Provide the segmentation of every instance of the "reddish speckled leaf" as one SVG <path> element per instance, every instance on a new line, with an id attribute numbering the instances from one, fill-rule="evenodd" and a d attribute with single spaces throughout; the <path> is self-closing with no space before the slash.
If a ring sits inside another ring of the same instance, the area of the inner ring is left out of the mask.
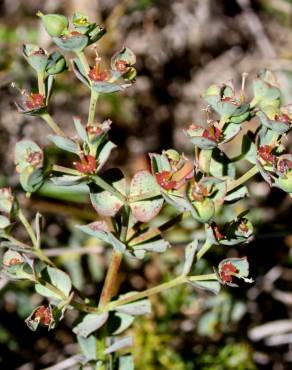
<path id="1" fill-rule="evenodd" d="M 143 199 L 143 195 L 145 195 L 145 200 L 134 201 L 130 205 L 132 211 L 137 220 L 143 222 L 147 222 L 155 217 L 159 212 L 163 204 L 163 199 L 160 194 L 160 190 L 157 184 L 155 179 L 148 171 L 143 170 L 136 173 L 133 178 L 131 183 L 130 192 L 130 198 L 132 197 L 134 199 L 138 196 Z"/>
<path id="2" fill-rule="evenodd" d="M 110 217 L 115 216 L 122 206 L 123 206 L 124 202 L 108 191 L 104 190 L 95 184 L 90 184 L 90 198 L 93 206 L 97 212 L 101 215 Z M 103 174 L 102 178 L 116 189 L 123 194 L 127 193 L 126 192 L 126 182 L 124 177 L 122 173 L 119 169 L 110 169 Z"/>

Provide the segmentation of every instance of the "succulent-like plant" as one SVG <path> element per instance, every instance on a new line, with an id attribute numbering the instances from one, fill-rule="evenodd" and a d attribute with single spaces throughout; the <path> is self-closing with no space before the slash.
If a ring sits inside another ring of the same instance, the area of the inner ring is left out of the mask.
<path id="1" fill-rule="evenodd" d="M 133 338 L 123 335 L 136 316 L 148 314 L 151 310 L 150 296 L 181 284 L 188 283 L 196 287 L 218 294 L 221 285 L 235 286 L 241 282 L 251 283 L 249 276 L 249 265 L 246 257 L 225 259 L 209 273 L 204 275 L 191 275 L 192 267 L 213 246 L 233 246 L 250 242 L 253 236 L 253 228 L 245 212 L 221 227 L 216 224 L 216 218 L 223 206 L 236 202 L 249 194 L 245 183 L 258 172 L 271 185 L 292 194 L 292 155 L 286 152 L 282 138 L 290 130 L 292 115 L 290 106 L 281 107 L 281 94 L 270 71 L 263 71 L 253 80 L 253 98 L 248 102 L 244 90 L 237 93 L 231 81 L 221 85 L 211 85 L 202 95 L 216 119 L 207 117 L 206 125 L 191 124 L 185 131 L 186 136 L 194 145 L 195 158 L 189 158 L 173 149 L 164 150 L 161 154 L 150 153 L 151 171 L 139 170 L 128 183 L 121 170 L 116 168 L 102 170 L 116 145 L 108 139 L 112 121 L 96 122 L 95 115 L 99 95 L 123 91 L 136 81 L 135 54 L 125 46 L 114 54 L 108 69 L 101 69 L 101 59 L 98 55 L 93 66 L 88 63 L 83 49 L 99 40 L 105 33 L 104 28 L 89 21 L 87 17 L 79 13 L 74 14 L 70 23 L 62 14 L 39 14 L 44 26 L 56 45 L 65 52 L 71 51 L 77 56 L 71 61 L 76 77 L 90 89 L 91 97 L 87 120 L 77 117 L 72 118 L 77 136 L 69 137 L 54 120 L 49 113 L 49 101 L 55 76 L 66 70 L 68 65 L 63 55 L 58 52 L 50 54 L 37 45 L 23 45 L 23 55 L 36 72 L 38 81 L 38 91 L 30 94 L 23 93 L 23 103 L 16 104 L 20 113 L 40 116 L 54 132 L 48 137 L 58 148 L 72 155 L 72 167 L 64 167 L 51 162 L 45 151 L 32 141 L 22 140 L 15 145 L 15 161 L 22 188 L 29 195 L 37 191 L 47 180 L 66 187 L 82 183 L 87 185 L 92 205 L 99 216 L 111 217 L 112 225 L 104 220 L 99 220 L 86 225 L 75 225 L 82 232 L 113 248 L 112 256 L 99 301 L 89 303 L 73 286 L 70 276 L 57 267 L 42 250 L 40 216 L 36 215 L 34 228 L 27 219 L 9 187 L 0 189 L 0 237 L 5 251 L 2 264 L 2 274 L 11 279 L 31 281 L 37 293 L 46 298 L 47 302 L 35 308 L 26 321 L 29 328 L 35 331 L 40 324 L 52 330 L 70 309 L 80 311 L 80 318 L 73 328 L 82 352 L 81 364 L 91 365 L 95 369 L 111 369 L 130 370 L 135 367 L 130 353 L 120 350 L 131 346 Z M 143 259 L 146 253 L 162 253 L 172 246 L 164 237 L 163 232 L 180 222 L 183 217 L 192 217 L 198 222 L 205 225 L 205 242 L 201 245 L 196 239 L 185 247 L 185 258 L 180 275 L 172 280 L 146 290 L 113 297 L 120 265 L 123 257 Z M 160 212 L 166 202 L 176 209 L 175 216 L 158 227 L 150 223 Z M 224 143 L 235 138 L 242 141 L 242 153 L 231 160 L 224 152 Z M 14 237 L 13 228 L 18 221 L 24 226 L 31 240 L 31 244 L 26 244 Z M 247 160 L 252 166 L 243 176 L 236 178 L 235 161 Z M 251 119 L 257 120 L 256 131 L 241 135 L 242 126 Z"/>

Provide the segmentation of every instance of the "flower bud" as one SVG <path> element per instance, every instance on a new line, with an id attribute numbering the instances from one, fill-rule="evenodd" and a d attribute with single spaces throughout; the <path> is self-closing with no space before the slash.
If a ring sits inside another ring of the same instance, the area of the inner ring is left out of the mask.
<path id="1" fill-rule="evenodd" d="M 207 198 L 204 198 L 204 199 L 200 201 L 196 201 L 192 202 L 192 204 L 195 208 L 198 214 L 198 215 L 196 218 L 201 222 L 205 223 L 211 220 L 211 219 L 214 215 L 215 211 L 215 207 L 214 203 L 211 199 Z"/>
<path id="2" fill-rule="evenodd" d="M 45 28 L 48 33 L 51 37 L 60 37 L 68 28 L 69 23 L 67 18 L 65 16 L 57 14 L 47 14 L 45 15 L 38 11 L 37 15 L 41 17 Z"/>

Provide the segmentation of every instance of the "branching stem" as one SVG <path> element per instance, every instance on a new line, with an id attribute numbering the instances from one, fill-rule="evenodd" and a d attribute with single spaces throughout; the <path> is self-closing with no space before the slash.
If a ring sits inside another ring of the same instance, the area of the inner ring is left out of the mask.
<path id="1" fill-rule="evenodd" d="M 98 306 L 98 308 L 102 309 L 107 305 L 110 300 L 112 295 L 113 289 L 115 286 L 116 281 L 119 269 L 122 259 L 122 253 L 118 251 L 114 250 L 113 253 L 107 273 L 105 281 L 100 298 Z"/>
<path id="2" fill-rule="evenodd" d="M 190 281 L 200 281 L 213 280 L 217 280 L 216 274 L 206 274 L 208 275 L 188 276 L 180 276 L 168 282 L 159 285 L 141 292 L 131 294 L 112 302 L 105 307 L 106 310 L 112 310 L 117 307 L 126 304 L 145 298 L 164 291 Z"/>
<path id="3" fill-rule="evenodd" d="M 237 179 L 231 182 L 227 187 L 227 193 L 228 193 L 247 182 L 248 180 L 258 173 L 259 170 L 258 170 L 257 166 L 254 166 L 250 169 L 243 175 Z"/>

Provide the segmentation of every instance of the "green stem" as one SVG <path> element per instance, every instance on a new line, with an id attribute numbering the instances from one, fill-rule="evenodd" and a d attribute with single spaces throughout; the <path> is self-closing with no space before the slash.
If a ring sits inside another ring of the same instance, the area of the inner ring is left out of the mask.
<path id="1" fill-rule="evenodd" d="M 200 260 L 207 251 L 212 247 L 212 243 L 210 243 L 207 239 L 205 242 L 199 251 L 198 250 L 197 256 L 197 260 Z"/>
<path id="2" fill-rule="evenodd" d="M 51 261 L 49 257 L 46 256 L 42 249 L 38 248 L 39 249 L 35 249 L 33 252 L 40 260 L 48 264 L 53 267 L 56 267 L 56 265 Z"/>
<path id="3" fill-rule="evenodd" d="M 228 193 L 235 189 L 246 182 L 251 178 L 258 173 L 259 170 L 258 170 L 257 166 L 254 166 L 250 169 L 243 175 L 237 179 L 231 182 L 227 187 L 227 193 Z"/>
<path id="4" fill-rule="evenodd" d="M 20 208 L 17 215 L 19 219 L 25 228 L 32 242 L 34 247 L 37 248 L 38 244 L 38 242 L 35 234 L 30 224 L 27 220 L 21 209 Z"/>
<path id="5" fill-rule="evenodd" d="M 76 52 L 76 54 L 78 57 L 83 67 L 84 71 L 86 74 L 87 76 L 90 70 L 90 68 L 86 57 L 84 53 L 85 52 L 79 51 L 81 52 Z"/>
<path id="6" fill-rule="evenodd" d="M 8 240 L 17 246 L 18 246 L 22 249 L 24 249 L 28 250 L 33 253 L 32 247 L 31 246 L 20 241 L 13 237 L 14 236 L 9 235 L 5 235 L 2 237 Z"/>
<path id="7" fill-rule="evenodd" d="M 130 214 L 130 207 L 126 205 L 123 207 L 122 218 L 122 224 L 120 236 L 120 240 L 123 242 L 126 242 L 127 238 L 128 227 Z"/>
<path id="8" fill-rule="evenodd" d="M 69 168 L 58 165 L 53 165 L 52 170 L 56 172 L 59 172 L 72 175 L 77 176 L 81 176 L 81 173 L 78 171 L 74 169 Z"/>
<path id="9" fill-rule="evenodd" d="M 95 115 L 97 102 L 99 95 L 97 92 L 92 89 L 91 92 L 90 104 L 89 108 L 88 121 L 88 125 L 92 125 L 94 123 L 95 119 Z"/>
<path id="10" fill-rule="evenodd" d="M 113 287 L 114 289 L 117 278 L 119 269 L 122 259 L 122 253 L 118 251 L 114 250 L 106 277 L 105 281 L 100 298 L 98 306 L 98 308 L 102 309 L 107 305 L 111 298 L 113 290 Z"/>
<path id="11" fill-rule="evenodd" d="M 42 119 L 44 120 L 55 133 L 60 136 L 66 136 L 65 134 L 58 125 L 53 119 L 49 113 L 43 113 L 45 114 L 41 114 Z"/>
<path id="12" fill-rule="evenodd" d="M 134 293 L 122 298 L 112 302 L 105 307 L 106 310 L 112 310 L 117 307 L 126 304 L 151 296 L 155 294 L 160 293 L 166 290 L 178 286 L 189 281 L 200 281 L 213 280 L 217 280 L 216 274 L 206 274 L 208 275 L 188 276 L 180 276 L 168 282 L 164 283 L 152 288 L 146 290 L 142 292 Z"/>
<path id="13" fill-rule="evenodd" d="M 39 94 L 40 94 L 44 97 L 46 97 L 45 87 L 44 80 L 44 74 L 42 72 L 38 72 L 37 74 L 38 82 L 38 88 Z"/>

